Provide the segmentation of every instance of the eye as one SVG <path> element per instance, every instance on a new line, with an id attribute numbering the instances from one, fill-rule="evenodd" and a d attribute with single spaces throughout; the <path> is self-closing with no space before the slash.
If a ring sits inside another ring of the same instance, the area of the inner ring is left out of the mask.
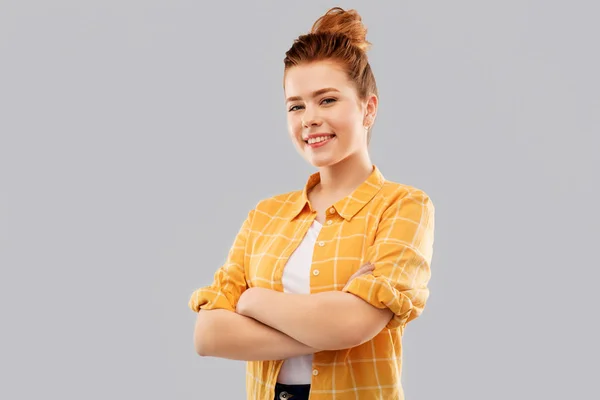
<path id="1" fill-rule="evenodd" d="M 337 99 L 333 98 L 326 98 L 321 101 L 322 104 L 330 104 L 333 102 L 337 101 Z M 295 105 L 295 106 L 290 107 L 288 111 L 289 112 L 297 111 L 299 109 L 303 107 L 304 106 L 299 105 Z"/>

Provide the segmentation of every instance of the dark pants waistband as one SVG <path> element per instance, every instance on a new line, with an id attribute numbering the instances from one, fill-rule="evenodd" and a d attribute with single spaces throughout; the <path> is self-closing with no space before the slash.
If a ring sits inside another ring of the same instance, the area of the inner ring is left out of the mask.
<path id="1" fill-rule="evenodd" d="M 284 400 L 288 399 L 297 400 L 308 400 L 309 395 L 310 391 L 310 384 L 292 385 L 288 385 L 277 382 L 275 388 L 275 396 L 274 400 Z"/>

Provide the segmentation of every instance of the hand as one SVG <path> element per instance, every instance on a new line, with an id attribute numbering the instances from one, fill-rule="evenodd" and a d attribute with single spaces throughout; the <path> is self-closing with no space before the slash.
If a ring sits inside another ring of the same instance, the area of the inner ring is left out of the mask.
<path id="1" fill-rule="evenodd" d="M 261 293 L 260 292 L 268 289 L 257 287 L 250 287 L 245 290 L 240 297 L 236 306 L 236 313 L 246 316 L 251 317 L 251 311 L 254 306 L 258 297 Z"/>
<path id="2" fill-rule="evenodd" d="M 360 267 L 349 279 L 345 286 L 342 290 L 345 290 L 349 285 L 353 279 L 361 275 L 369 273 L 373 271 L 375 267 L 371 262 L 367 262 L 367 263 Z"/>
<path id="3" fill-rule="evenodd" d="M 236 313 L 241 315 L 245 315 L 244 313 L 249 309 L 248 304 L 250 299 L 251 301 L 252 289 L 254 288 L 247 288 L 242 294 L 239 299 L 236 305 Z"/>

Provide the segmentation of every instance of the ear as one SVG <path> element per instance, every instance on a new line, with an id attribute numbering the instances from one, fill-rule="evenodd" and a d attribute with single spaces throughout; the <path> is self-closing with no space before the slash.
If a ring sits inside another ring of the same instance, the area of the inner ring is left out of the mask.
<path id="1" fill-rule="evenodd" d="M 363 120 L 363 125 L 366 127 L 370 127 L 374 122 L 377 113 L 378 103 L 378 98 L 374 93 L 368 97 L 365 108 L 365 116 Z"/>

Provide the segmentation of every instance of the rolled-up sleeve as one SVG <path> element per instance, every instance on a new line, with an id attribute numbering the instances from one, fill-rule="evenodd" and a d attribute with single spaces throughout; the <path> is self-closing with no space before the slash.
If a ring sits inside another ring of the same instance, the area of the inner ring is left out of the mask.
<path id="1" fill-rule="evenodd" d="M 226 309 L 235 312 L 238 301 L 241 295 L 247 288 L 245 273 L 246 246 L 254 213 L 254 210 L 251 210 L 236 236 L 225 262 L 214 274 L 213 281 L 211 285 L 197 289 L 192 293 L 188 304 L 189 308 L 195 312 L 199 312 L 199 310 L 222 309 Z"/>
<path id="2" fill-rule="evenodd" d="M 357 296 L 377 308 L 388 308 L 395 314 L 385 328 L 391 329 L 403 327 L 422 313 L 429 295 L 428 283 L 430 279 L 434 237 L 434 206 L 428 195 L 419 189 L 399 198 L 384 211 L 379 223 L 374 242 L 367 251 L 364 261 L 373 263 L 375 267 L 372 273 L 359 276 L 351 281 L 343 290 Z"/>

